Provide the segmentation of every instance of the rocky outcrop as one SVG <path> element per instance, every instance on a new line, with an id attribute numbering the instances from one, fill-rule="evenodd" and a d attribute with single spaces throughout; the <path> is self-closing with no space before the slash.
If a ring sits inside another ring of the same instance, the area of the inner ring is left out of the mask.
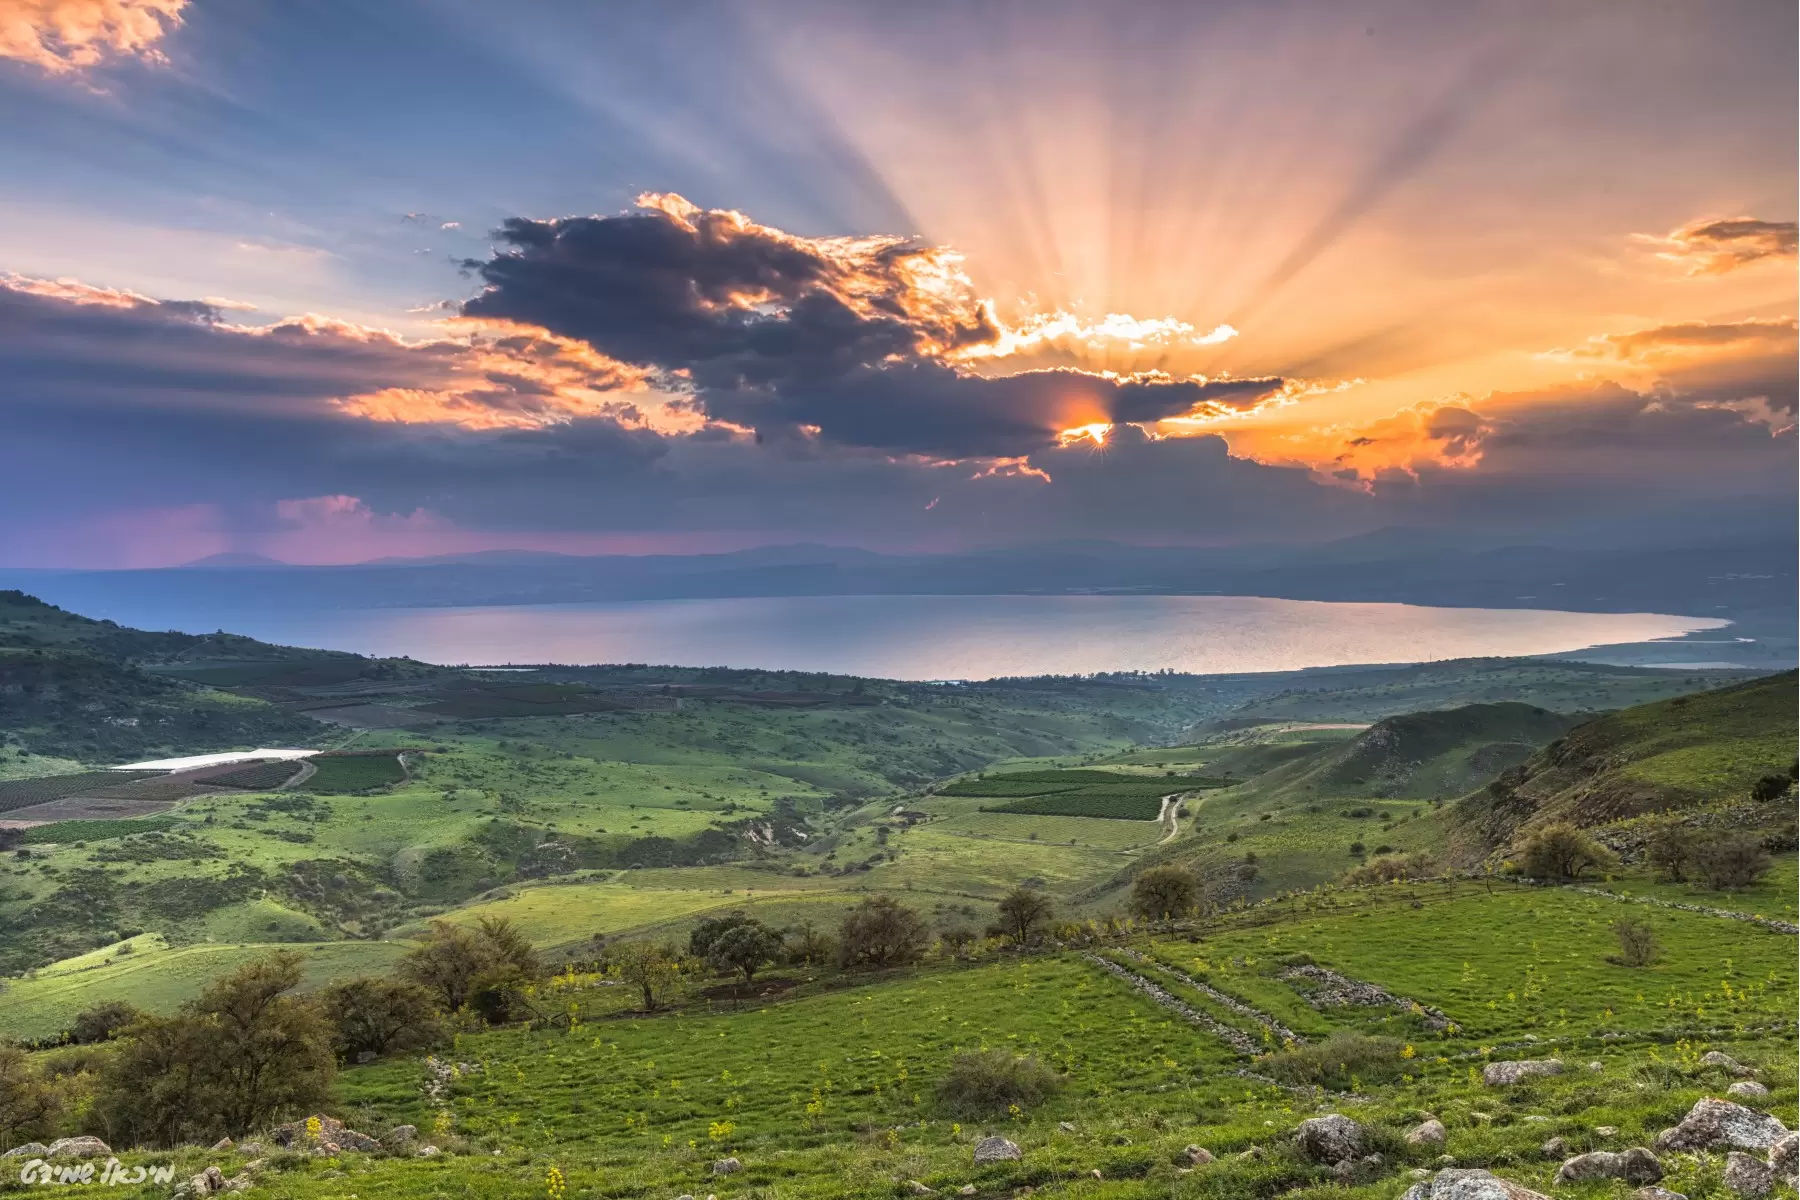
<path id="1" fill-rule="evenodd" d="M 743 1165 L 740 1160 L 735 1157 L 727 1157 L 714 1162 L 712 1166 L 712 1175 L 717 1176 L 725 1176 L 735 1174 L 743 1170 Z"/>
<path id="2" fill-rule="evenodd" d="M 1366 1135 L 1362 1125 L 1337 1113 L 1302 1121 L 1295 1133 L 1295 1141 L 1300 1153 L 1312 1162 L 1334 1164 L 1358 1158 L 1364 1153 Z"/>
<path id="3" fill-rule="evenodd" d="M 276 1126 L 269 1133 L 269 1139 L 284 1148 L 303 1151 L 316 1150 L 328 1154 L 333 1154 L 346 1151 L 369 1152 L 381 1149 L 381 1143 L 377 1139 L 349 1128 L 334 1118 L 321 1114 L 316 1114 L 305 1119 Z M 317 1133 L 309 1132 L 309 1126 L 316 1122 Z"/>
<path id="4" fill-rule="evenodd" d="M 1211 1163 L 1215 1161 L 1214 1155 L 1204 1148 L 1196 1144 L 1189 1144 L 1182 1153 L 1181 1157 L 1190 1166 L 1199 1166 Z"/>
<path id="5" fill-rule="evenodd" d="M 1741 1076 L 1747 1076 L 1753 1073 L 1751 1068 L 1747 1067 L 1723 1052 L 1714 1050 L 1708 1052 L 1701 1057 L 1700 1062 L 1702 1066 L 1721 1068 L 1734 1075 Z"/>
<path id="6" fill-rule="evenodd" d="M 1769 1152 L 1769 1165 L 1779 1176 L 1791 1183 L 1795 1181 L 1796 1175 L 1800 1170 L 1800 1134 L 1788 1133 L 1774 1143 Z"/>
<path id="7" fill-rule="evenodd" d="M 1768 1088 L 1761 1083 L 1750 1080 L 1740 1080 L 1731 1084 L 1727 1089 L 1727 1095 L 1741 1099 L 1761 1100 L 1767 1098 L 1770 1093 Z"/>
<path id="8" fill-rule="evenodd" d="M 1527 1079 L 1562 1074 L 1565 1064 L 1556 1059 L 1491 1062 L 1484 1067 L 1482 1077 L 1486 1086 L 1509 1086 Z"/>
<path id="9" fill-rule="evenodd" d="M 111 1155 L 112 1151 L 107 1143 L 97 1137 L 89 1136 L 80 1136 L 56 1140 L 50 1144 L 44 1156 L 49 1159 L 66 1158 L 82 1158 Z"/>
<path id="10" fill-rule="evenodd" d="M 1740 1150 L 1765 1150 L 1771 1148 L 1789 1132 L 1779 1119 L 1732 1102 L 1709 1097 L 1698 1101 L 1678 1125 L 1659 1134 L 1655 1142 L 1657 1150 L 1695 1150 L 1729 1148 Z"/>
<path id="11" fill-rule="evenodd" d="M 1009 1160 L 1016 1161 L 1022 1159 L 1022 1153 L 1018 1145 L 1002 1137 L 990 1136 L 981 1139 L 974 1145 L 973 1160 L 976 1165 L 980 1165 Z"/>
<path id="12" fill-rule="evenodd" d="M 1422 1017 L 1427 1027 L 1433 1030 L 1445 1030 L 1452 1022 L 1441 1010 L 1392 993 L 1374 984 L 1357 980 L 1328 969 L 1309 964 L 1289 968 L 1281 973 L 1279 978 L 1290 981 L 1302 978 L 1314 986 L 1305 990 L 1305 998 L 1312 1007 L 1321 1010 L 1334 1007 L 1389 1007 Z"/>
<path id="13" fill-rule="evenodd" d="M 28 1142 L 0 1154 L 0 1159 L 4 1159 L 21 1157 L 28 1158 L 46 1158 L 49 1153 L 49 1147 L 42 1143 L 36 1142 Z"/>
<path id="14" fill-rule="evenodd" d="M 1595 1151 L 1570 1158 L 1562 1164 L 1556 1176 L 1557 1183 L 1573 1183 L 1599 1179 L 1620 1179 L 1630 1184 L 1642 1186 L 1656 1183 L 1664 1177 L 1661 1163 L 1648 1148 L 1635 1147 L 1622 1152 Z"/>

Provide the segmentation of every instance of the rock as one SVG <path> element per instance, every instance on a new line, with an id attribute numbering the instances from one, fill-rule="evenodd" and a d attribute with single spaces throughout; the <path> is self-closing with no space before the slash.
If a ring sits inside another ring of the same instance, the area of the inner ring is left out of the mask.
<path id="1" fill-rule="evenodd" d="M 1066 1133 L 1076 1133 L 1076 1128 L 1072 1122 L 1063 1121 L 1058 1124 L 1059 1131 Z"/>
<path id="2" fill-rule="evenodd" d="M 381 1137 L 381 1141 L 384 1146 L 391 1149 L 405 1146 L 416 1140 L 418 1135 L 417 1127 L 410 1124 L 396 1125 Z"/>
<path id="3" fill-rule="evenodd" d="M 1384 1165 L 1385 1161 L 1382 1155 L 1378 1153 L 1371 1153 L 1364 1156 L 1360 1163 L 1364 1166 L 1374 1168 L 1378 1168 Z"/>
<path id="4" fill-rule="evenodd" d="M 228 1136 L 221 1139 L 210 1148 L 212 1152 L 224 1152 L 234 1149 L 234 1141 Z"/>
<path id="5" fill-rule="evenodd" d="M 1565 1069 L 1563 1063 L 1556 1059 L 1492 1062 L 1488 1064 L 1483 1069 L 1483 1082 L 1488 1086 L 1508 1086 L 1530 1078 L 1557 1075 Z"/>
<path id="6" fill-rule="evenodd" d="M 1800 1167 L 1800 1134 L 1790 1133 L 1780 1138 L 1769 1150 L 1769 1164 L 1773 1172 L 1792 1183 Z"/>
<path id="7" fill-rule="evenodd" d="M 1774 1182 L 1774 1172 L 1767 1165 L 1750 1155 L 1734 1150 L 1728 1154 L 1724 1177 L 1725 1186 L 1736 1195 L 1748 1197 L 1761 1197 L 1770 1191 Z"/>
<path id="8" fill-rule="evenodd" d="M 284 1148 L 316 1148 L 327 1153 L 346 1151 L 366 1152 L 379 1149 L 381 1144 L 374 1138 L 348 1128 L 341 1121 L 323 1114 L 315 1114 L 309 1118 L 276 1126 L 270 1132 L 270 1139 Z M 308 1122 L 315 1122 L 319 1125 L 316 1137 L 307 1131 Z"/>
<path id="9" fill-rule="evenodd" d="M 259 1155 L 264 1151 L 261 1142 L 251 1141 L 242 1144 L 239 1148 L 239 1152 L 247 1157 L 251 1157 Z M 260 1163 L 254 1165 L 260 1165 Z"/>
<path id="10" fill-rule="evenodd" d="M 28 1142 L 0 1154 L 0 1159 L 20 1157 L 33 1158 L 42 1158 L 47 1157 L 50 1151 L 48 1146 L 38 1142 Z"/>
<path id="11" fill-rule="evenodd" d="M 933 1189 L 914 1178 L 906 1182 L 905 1187 L 908 1194 L 918 1196 L 935 1194 Z"/>
<path id="12" fill-rule="evenodd" d="M 440 1155 L 442 1152 L 438 1146 L 429 1144 L 419 1148 L 416 1152 L 416 1156 L 421 1157 L 432 1157 Z"/>
<path id="13" fill-rule="evenodd" d="M 1684 1194 L 1653 1186 L 1639 1189 L 1633 1194 L 1633 1200 L 1688 1200 L 1688 1197 Z"/>
<path id="14" fill-rule="evenodd" d="M 1540 1194 L 1482 1169 L 1446 1169 L 1438 1173 L 1429 1183 L 1421 1182 L 1408 1189 L 1400 1200 L 1548 1200 Z"/>
<path id="15" fill-rule="evenodd" d="M 1596 1151 L 1572 1157 L 1562 1164 L 1555 1178 L 1556 1183 L 1573 1183 L 1599 1179 L 1620 1179 L 1630 1184 L 1641 1186 L 1655 1183 L 1663 1177 L 1662 1165 L 1647 1148 L 1635 1147 L 1623 1152 Z"/>
<path id="16" fill-rule="evenodd" d="M 958 1195 L 976 1195 L 978 1188 L 973 1184 L 965 1184 L 959 1190 Z"/>
<path id="17" fill-rule="evenodd" d="M 1729 1055 L 1716 1050 L 1708 1052 L 1701 1057 L 1700 1061 L 1701 1065 L 1721 1068 L 1732 1074 L 1741 1075 L 1750 1073 L 1749 1069 Z"/>
<path id="18" fill-rule="evenodd" d="M 1442 1147 L 1447 1141 L 1447 1130 L 1441 1122 L 1435 1119 L 1430 1119 L 1416 1126 L 1405 1135 L 1405 1140 L 1409 1145 Z"/>
<path id="19" fill-rule="evenodd" d="M 1735 1103 L 1708 1097 L 1698 1101 L 1678 1125 L 1659 1134 L 1654 1145 L 1660 1150 L 1694 1150 L 1730 1147 L 1741 1150 L 1768 1149 L 1789 1132 L 1779 1119 Z"/>
<path id="20" fill-rule="evenodd" d="M 358 1053 L 356 1057 L 356 1062 L 360 1065 L 375 1062 L 378 1056 L 373 1050 L 363 1050 Z"/>
<path id="21" fill-rule="evenodd" d="M 1416 1180 L 1424 1180 L 1430 1178 L 1431 1172 L 1423 1168 L 1413 1168 L 1408 1173 L 1409 1178 Z"/>
<path id="22" fill-rule="evenodd" d="M 743 1165 L 737 1157 L 727 1157 L 714 1162 L 712 1166 L 712 1175 L 717 1176 L 724 1176 L 734 1174 L 743 1170 Z"/>
<path id="23" fill-rule="evenodd" d="M 1022 1152 L 1016 1144 L 1007 1139 L 995 1135 L 980 1139 L 974 1146 L 973 1161 L 977 1165 L 1010 1160 L 1016 1161 L 1022 1159 Z"/>
<path id="24" fill-rule="evenodd" d="M 1360 1124 L 1338 1113 L 1304 1120 L 1296 1130 L 1295 1138 L 1298 1148 L 1307 1159 L 1316 1163 L 1335 1163 L 1360 1156 L 1364 1148 L 1365 1132 Z"/>
<path id="25" fill-rule="evenodd" d="M 1761 1083 L 1749 1080 L 1741 1080 L 1731 1084 L 1727 1089 L 1727 1094 L 1734 1097 L 1757 1100 L 1766 1099 L 1770 1093 L 1768 1088 Z"/>
<path id="26" fill-rule="evenodd" d="M 1549 1118 L 1540 1114 L 1528 1114 L 1522 1120 L 1527 1123 L 1544 1123 L 1549 1121 Z"/>
<path id="27" fill-rule="evenodd" d="M 112 1152 L 107 1143 L 94 1136 L 80 1136 L 71 1138 L 58 1139 L 50 1144 L 44 1157 L 56 1158 L 109 1156 Z"/>
<path id="28" fill-rule="evenodd" d="M 1331 1172 L 1334 1178 L 1341 1182 L 1349 1182 L 1355 1175 L 1355 1163 L 1348 1159 L 1344 1159 L 1335 1163 L 1331 1168 Z"/>
<path id="29" fill-rule="evenodd" d="M 1587 1064 L 1587 1069 L 1591 1072 L 1599 1073 L 1604 1071 L 1604 1063 L 1597 1061 L 1592 1061 Z"/>
<path id="30" fill-rule="evenodd" d="M 1090 1171 L 1091 1178 L 1098 1180 L 1103 1178 L 1102 1172 L 1099 1168 L 1095 1168 Z"/>
<path id="31" fill-rule="evenodd" d="M 1204 1148 L 1196 1144 L 1189 1144 L 1182 1153 L 1182 1157 L 1192 1166 L 1198 1166 L 1208 1164 L 1215 1161 L 1214 1155 Z"/>
<path id="32" fill-rule="evenodd" d="M 1243 1161 L 1255 1161 L 1264 1158 L 1264 1153 L 1261 1147 L 1253 1145 L 1238 1155 L 1237 1158 Z"/>
<path id="33" fill-rule="evenodd" d="M 196 1196 L 207 1196 L 226 1190 L 227 1182 L 218 1166 L 209 1166 L 202 1172 L 190 1178 L 178 1191 L 185 1195 Z"/>
<path id="34" fill-rule="evenodd" d="M 1455 1168 L 1457 1161 L 1454 1156 L 1447 1154 L 1438 1156 L 1434 1161 L 1434 1165 L 1440 1168 Z"/>
<path id="35" fill-rule="evenodd" d="M 1542 1153 L 1548 1157 L 1559 1157 L 1567 1153 L 1568 1147 L 1566 1140 L 1559 1136 L 1553 1136 L 1545 1141 L 1540 1148 Z"/>
<path id="36" fill-rule="evenodd" d="M 1595 1135 L 1604 1138 L 1610 1138 L 1616 1136 L 1618 1132 L 1618 1127 L 1604 1125 L 1595 1127 L 1594 1131 Z"/>

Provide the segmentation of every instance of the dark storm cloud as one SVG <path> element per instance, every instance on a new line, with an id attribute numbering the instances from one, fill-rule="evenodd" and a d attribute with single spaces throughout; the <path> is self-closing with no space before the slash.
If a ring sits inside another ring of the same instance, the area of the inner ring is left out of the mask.
<path id="1" fill-rule="evenodd" d="M 465 316 L 521 322 L 584 340 L 612 359 L 658 372 L 695 392 L 711 416 L 773 436 L 810 435 L 841 445 L 951 459 L 1022 456 L 1052 445 L 1061 429 L 1093 423 L 1149 422 L 1192 413 L 1246 409 L 1282 390 L 1283 379 L 1185 380 L 1156 376 L 1119 379 L 1068 369 L 977 376 L 953 365 L 956 351 L 993 342 L 1001 332 L 944 251 L 894 239 L 806 239 L 761 226 L 735 213 L 700 210 L 676 197 L 646 197 L 647 211 L 622 216 L 509 221 L 497 232 L 503 248 L 488 260 L 467 264 L 487 286 L 463 306 Z"/>

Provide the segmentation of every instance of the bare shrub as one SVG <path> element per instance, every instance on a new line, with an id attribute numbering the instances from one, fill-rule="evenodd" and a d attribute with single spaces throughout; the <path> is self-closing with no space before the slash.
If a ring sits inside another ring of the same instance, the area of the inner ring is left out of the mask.
<path id="1" fill-rule="evenodd" d="M 1628 967 L 1645 967 L 1654 962 L 1661 950 L 1649 921 L 1635 917 L 1624 917 L 1613 922 L 1612 928 L 1619 945 L 1619 954 L 1608 957 L 1608 961 Z"/>

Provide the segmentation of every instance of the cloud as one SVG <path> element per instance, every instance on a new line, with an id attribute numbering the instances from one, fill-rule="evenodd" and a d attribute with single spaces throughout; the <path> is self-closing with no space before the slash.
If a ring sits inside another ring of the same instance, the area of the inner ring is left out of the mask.
<path id="1" fill-rule="evenodd" d="M 1608 357 L 1640 363 L 1667 361 L 1673 356 L 1696 356 L 1722 351 L 1733 354 L 1764 347 L 1788 354 L 1795 345 L 1797 324 L 1794 317 L 1721 323 L 1689 322 L 1659 326 L 1624 334 L 1598 336 L 1576 350 L 1558 353 L 1572 357 Z"/>
<path id="2" fill-rule="evenodd" d="M 167 34 L 181 25 L 188 0 L 0 0 L 0 57 L 26 62 L 52 74 L 65 74 L 97 66 L 110 56 L 131 57 L 158 63 L 164 60 L 158 45 Z"/>
<path id="3" fill-rule="evenodd" d="M 1752 263 L 1768 259 L 1793 258 L 1800 249 L 1800 236 L 1795 222 L 1771 222 L 1750 217 L 1710 218 L 1690 222 L 1663 236 L 1640 235 L 1640 239 L 1664 247 L 1658 257 L 1687 264 L 1691 275 L 1723 274 Z"/>
<path id="4" fill-rule="evenodd" d="M 1141 422 L 1238 408 L 1281 390 L 1281 379 L 1178 378 L 1153 372 L 1124 374 L 1063 368 L 998 373 L 994 363 L 1019 353 L 1076 343 L 1134 345 L 1217 344 L 1236 332 L 1222 326 L 1205 333 L 1174 319 L 1141 320 L 1116 313 L 1090 324 L 1060 313 L 1008 329 L 974 290 L 954 252 L 897 237 L 805 238 L 756 223 L 739 212 L 701 209 L 677 195 L 646 194 L 635 213 L 619 216 L 507 221 L 497 233 L 502 248 L 490 258 L 466 264 L 486 285 L 461 311 L 471 318 L 519 322 L 586 342 L 608 358 L 661 376 L 666 386 L 690 389 L 707 415 L 773 437 L 809 436 L 840 445 L 949 459 L 1019 457 L 1046 449 L 1064 429 L 1095 423 Z"/>

